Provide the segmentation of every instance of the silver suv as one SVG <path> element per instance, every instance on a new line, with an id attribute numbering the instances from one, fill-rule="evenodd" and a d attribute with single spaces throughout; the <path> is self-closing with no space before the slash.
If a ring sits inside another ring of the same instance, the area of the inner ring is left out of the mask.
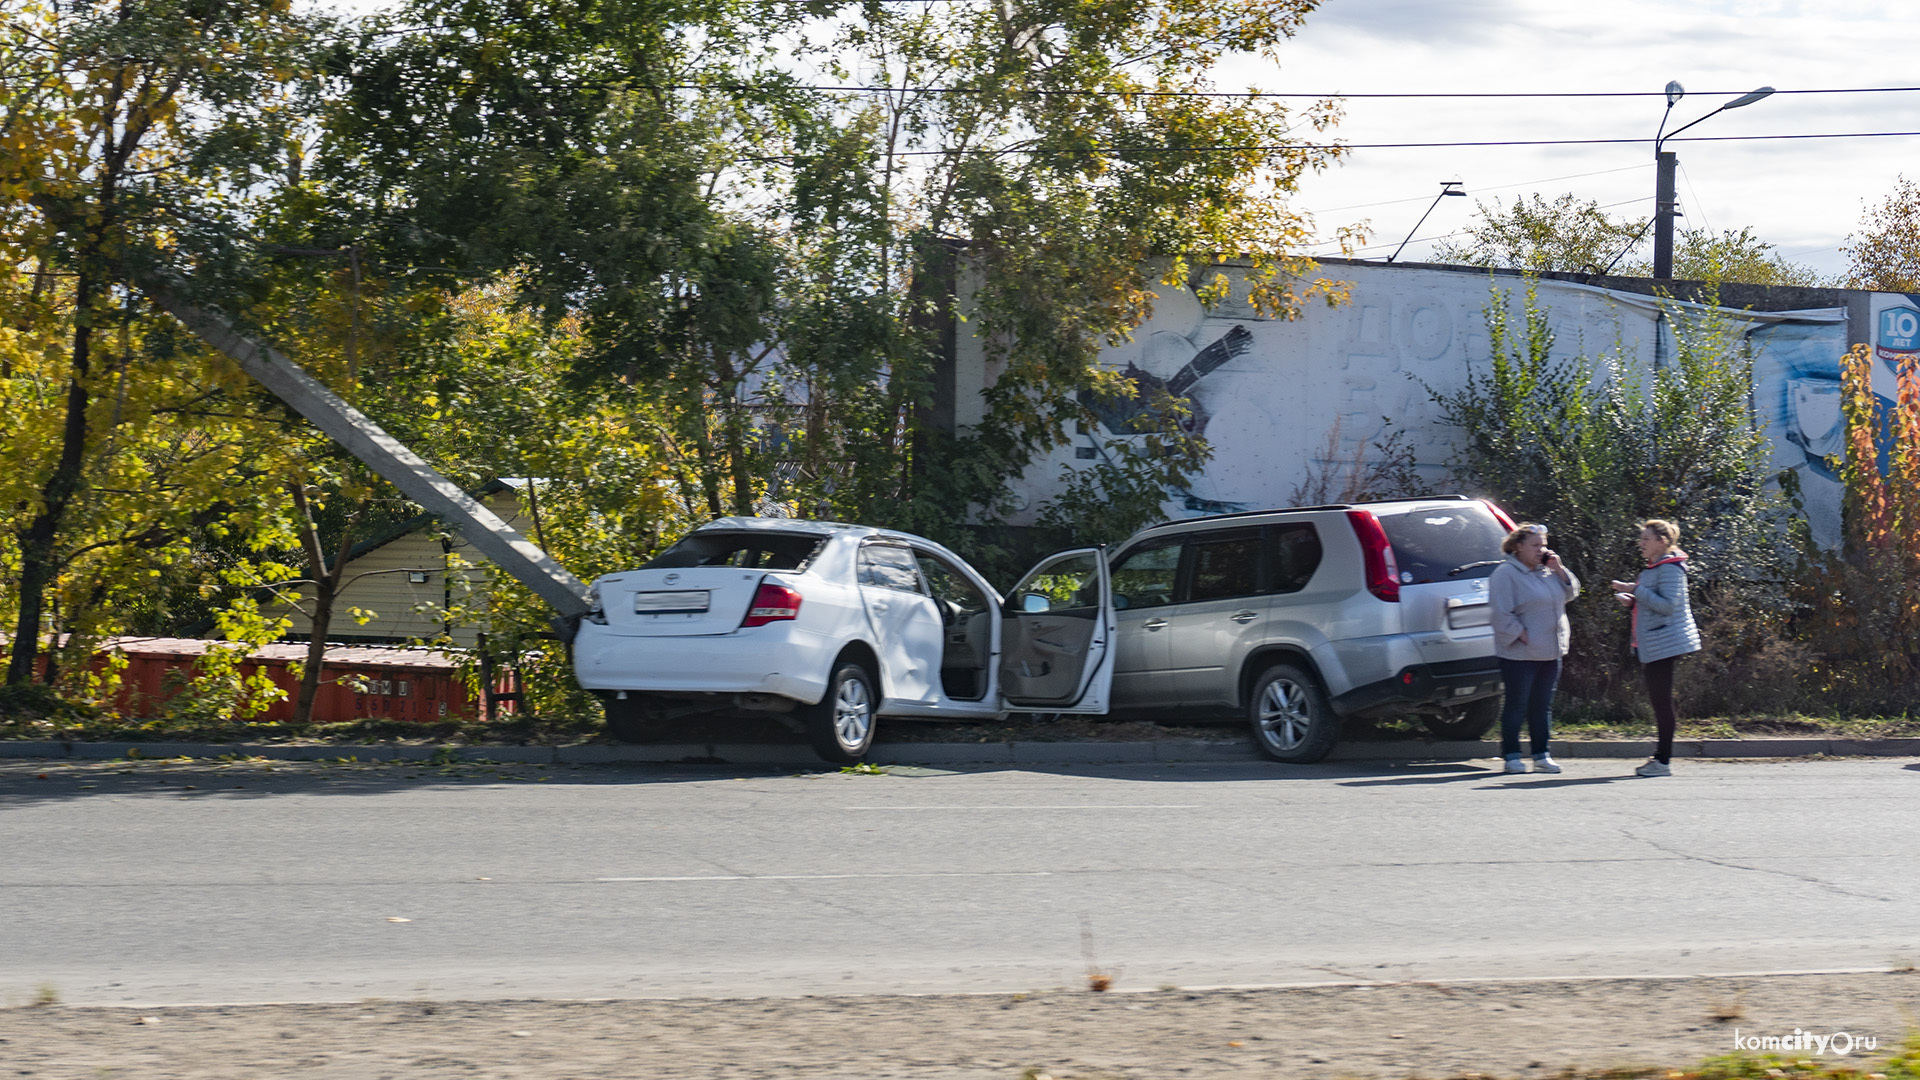
<path id="1" fill-rule="evenodd" d="M 1111 701 L 1124 711 L 1191 714 L 1233 710 L 1247 716 L 1256 745 L 1276 760 L 1301 764 L 1322 759 L 1336 743 L 1344 718 L 1418 714 L 1438 738 L 1478 739 L 1500 715 L 1501 684 L 1488 613 L 1486 579 L 1502 559 L 1501 543 L 1513 525 L 1495 505 L 1459 495 L 1410 500 L 1239 513 L 1161 524 L 1134 534 L 1111 558 L 1118 631 Z"/>

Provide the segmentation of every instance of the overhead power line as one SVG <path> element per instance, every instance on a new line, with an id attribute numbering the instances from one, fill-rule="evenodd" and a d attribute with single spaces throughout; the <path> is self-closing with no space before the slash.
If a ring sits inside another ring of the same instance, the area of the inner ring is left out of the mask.
<path id="1" fill-rule="evenodd" d="M 956 154 L 987 156 L 1022 155 L 1045 155 L 1049 156 L 1103 154 L 1114 156 L 1154 154 L 1232 153 L 1399 149 L 1598 145 L 1627 145 L 1653 142 L 1649 137 L 1632 138 L 1455 141 L 1376 143 L 1299 143 L 1264 145 L 1232 145 L 1176 147 L 1102 147 L 1084 150 L 1070 150 L 1027 148 L 910 150 L 891 152 L 893 157 L 920 157 Z M 1668 144 L 1678 142 L 1728 142 L 1905 137 L 1920 136 L 1920 131 L 1891 131 L 1757 135 L 1703 136 L 1665 139 Z M 767 161 L 794 160 L 795 154 L 748 159 Z"/>
<path id="2" fill-rule="evenodd" d="M 1473 194 L 1554 183 L 1560 181 L 1643 170 L 1653 167 L 1652 161 L 1635 165 L 1496 185 L 1474 184 Z M 1318 214 L 1329 214 L 1358 209 L 1369 209 L 1383 206 L 1428 202 L 1430 197 L 1424 194 L 1407 198 L 1316 209 L 1310 212 Z"/>
<path id="3" fill-rule="evenodd" d="M 662 89 L 747 91 L 770 90 L 846 93 L 939 94 L 973 95 L 993 93 L 1015 93 L 1027 96 L 1182 98 L 1343 100 L 1364 99 L 1519 99 L 1616 98 L 1664 97 L 1664 91 L 1636 91 L 1394 92 L 1322 93 L 1294 92 L 1052 89 L 1027 89 L 1011 90 L 970 87 L 705 83 L 668 85 Z M 1920 86 L 1790 89 L 1773 91 L 1777 95 L 1822 95 L 1920 92 Z M 1689 92 L 1694 97 L 1736 97 L 1751 91 Z"/>

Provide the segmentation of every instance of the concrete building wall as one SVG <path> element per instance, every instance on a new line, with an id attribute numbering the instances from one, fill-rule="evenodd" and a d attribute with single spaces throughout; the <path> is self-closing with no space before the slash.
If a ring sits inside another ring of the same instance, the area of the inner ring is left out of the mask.
<path id="1" fill-rule="evenodd" d="M 1442 489 L 1457 433 L 1439 422 L 1431 393 L 1458 390 L 1471 369 L 1491 364 L 1486 312 L 1497 291 L 1517 322 L 1527 284 L 1519 275 L 1476 268 L 1325 261 L 1318 276 L 1351 283 L 1351 302 L 1338 306 L 1313 305 L 1291 321 L 1261 317 L 1243 301 L 1244 290 L 1208 311 L 1185 289 L 1161 288 L 1150 320 L 1127 343 L 1106 351 L 1103 362 L 1145 384 L 1186 397 L 1195 427 L 1213 446 L 1213 459 L 1185 490 L 1169 490 L 1165 509 L 1170 518 L 1288 505 L 1315 467 L 1336 467 L 1395 428 L 1406 431 L 1423 473 Z M 1755 354 L 1755 415 L 1773 439 L 1778 466 L 1798 471 L 1816 536 L 1831 543 L 1838 536 L 1839 488 L 1831 457 L 1837 450 L 1839 360 L 1852 342 L 1869 340 L 1888 312 L 1916 307 L 1915 297 L 1824 289 L 1771 289 L 1729 285 L 1720 293 L 1724 311 L 1738 321 Z M 1620 363 L 1652 369 L 1673 357 L 1673 334 L 1645 279 L 1577 279 L 1572 275 L 1548 275 L 1537 282 L 1537 302 L 1549 312 L 1558 352 L 1620 357 Z M 1072 471 L 1098 463 L 1119 433 L 1096 424 L 1067 447 L 1036 463 L 1014 487 L 1022 523 L 1028 523 Z M 959 417 L 991 376 L 964 335 L 958 353 Z M 1895 357 L 1877 364 L 1876 389 L 1891 399 Z"/>

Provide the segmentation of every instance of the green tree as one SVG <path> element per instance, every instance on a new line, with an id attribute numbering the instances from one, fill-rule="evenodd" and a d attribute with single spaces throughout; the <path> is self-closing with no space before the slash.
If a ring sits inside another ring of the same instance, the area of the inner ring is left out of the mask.
<path id="1" fill-rule="evenodd" d="M 1639 255 L 1649 243 L 1647 218 L 1615 218 L 1596 202 L 1565 194 L 1549 202 L 1536 193 L 1507 205 L 1477 203 L 1477 220 L 1458 241 L 1444 240 L 1435 246 L 1434 261 L 1542 272 L 1610 273 L 1622 276 L 1652 276 L 1652 261 Z M 1750 226 L 1735 230 L 1682 229 L 1675 240 L 1673 277 L 1695 281 L 1810 286 L 1826 284 L 1817 270 L 1784 260 L 1774 246 L 1755 236 Z"/>
<path id="2" fill-rule="evenodd" d="M 1598 273 L 1614 266 L 1619 257 L 1640 247 L 1649 219 L 1614 218 L 1594 200 L 1580 200 L 1568 192 L 1549 202 L 1537 192 L 1504 205 L 1497 200 L 1491 206 L 1476 200 L 1476 222 L 1465 230 L 1462 240 L 1443 240 L 1434 248 L 1433 261 L 1544 272 Z"/>
<path id="3" fill-rule="evenodd" d="M 1895 189 L 1877 206 L 1865 211 L 1859 232 L 1851 234 L 1840 250 L 1849 257 L 1846 286 L 1853 288 L 1901 292 L 1920 292 L 1920 186 L 1902 176 L 1897 178 Z"/>
<path id="4" fill-rule="evenodd" d="M 1097 8 L 846 5 L 804 57 L 842 82 L 868 72 L 887 92 L 826 92 L 799 86 L 764 42 L 798 30 L 793 6 L 717 5 L 690 11 L 619 0 L 569 4 L 529 21 L 512 2 L 419 3 L 397 18 L 431 31 L 369 38 L 350 63 L 353 93 L 319 166 L 344 183 L 363 174 L 372 218 L 446 269 L 519 273 L 521 299 L 550 322 L 578 317 L 583 347 L 570 366 L 577 381 L 668 413 L 661 435 L 685 505 L 709 515 L 772 506 L 955 533 L 969 506 L 991 519 L 1010 478 L 1084 416 L 1071 403 L 1083 388 L 1127 389 L 1097 374 L 1098 347 L 1127 333 L 1145 316 L 1156 255 L 1167 279 L 1219 297 L 1227 279 L 1204 268 L 1229 256 L 1253 263 L 1254 302 L 1270 312 L 1294 311 L 1316 287 L 1301 285 L 1303 225 L 1285 201 L 1302 172 L 1333 160 L 1295 129 L 1325 130 L 1336 118 L 1329 102 L 1296 113 L 1274 102 L 1207 98 L 1206 70 L 1227 50 L 1273 53 L 1312 6 L 1303 0 Z M 927 422 L 928 377 L 951 319 L 988 342 L 997 374 L 986 423 L 955 436 Z M 959 279 L 974 306 L 959 313 L 951 297 Z"/>
<path id="5" fill-rule="evenodd" d="M 244 433 L 195 422 L 231 376 L 153 315 L 133 286 L 135 275 L 165 265 L 228 281 L 244 234 L 245 207 L 276 177 L 299 112 L 301 61 L 311 27 L 277 0 L 206 3 L 197 0 L 13 4 L 0 19 L 0 64 L 8 90 L 0 125 L 0 232 L 8 266 L 31 270 L 7 275 L 8 304 L 23 335 L 5 366 L 7 407 L 4 473 L 13 631 L 7 680 L 12 685 L 34 678 L 51 590 L 59 590 L 67 629 L 87 629 L 74 609 L 103 610 L 109 592 L 134 586 L 154 561 L 166 562 L 196 530 L 225 526 L 252 498 L 243 482 Z"/>
<path id="6" fill-rule="evenodd" d="M 1729 282 L 1783 286 L 1823 286 L 1831 283 L 1811 267 L 1789 262 L 1777 252 L 1777 247 L 1754 236 L 1750 226 L 1736 230 L 1726 230 L 1716 233 L 1705 230 L 1682 229 L 1675 246 L 1673 272 L 1675 278 L 1719 284 Z M 1642 260 L 1623 264 L 1617 272 L 1632 276 L 1652 276 L 1651 261 Z"/>
<path id="7" fill-rule="evenodd" d="M 925 236 L 964 238 L 966 273 L 976 275 L 967 329 L 983 340 L 998 377 L 987 391 L 985 420 L 950 442 L 928 431 L 903 499 L 873 509 L 919 531 L 955 536 L 957 507 L 973 505 L 990 521 L 1010 478 L 1086 419 L 1081 392 L 1151 393 L 1101 376 L 1095 362 L 1102 343 L 1124 337 L 1147 313 L 1155 280 L 1195 288 L 1208 302 L 1223 295 L 1228 279 L 1209 267 L 1228 258 L 1244 258 L 1252 268 L 1253 303 L 1269 313 L 1290 314 L 1309 298 L 1298 283 L 1306 262 L 1292 254 L 1305 233 L 1286 199 L 1301 174 L 1330 162 L 1333 155 L 1301 148 L 1303 131 L 1324 131 L 1338 116 L 1330 102 L 1295 111 L 1273 103 L 1182 95 L 1213 89 L 1206 72 L 1224 51 L 1241 50 L 1277 58 L 1278 46 L 1299 27 L 1310 5 L 1284 2 L 1182 3 L 1151 8 L 1009 4 L 996 9 L 943 5 L 879 10 L 844 38 L 848 62 L 889 73 L 888 84 L 903 88 L 865 106 L 882 110 L 870 150 L 895 227 L 887 231 L 898 253 L 884 263 L 914 277 L 893 292 L 914 300 Z M 1177 410 L 1147 401 L 1144 429 L 1171 447 L 1186 440 Z M 1170 461 L 1149 453 L 1133 458 L 1151 473 Z M 1134 486 L 1118 476 L 1105 490 L 1116 495 Z M 917 375 L 909 354 L 895 374 Z"/>

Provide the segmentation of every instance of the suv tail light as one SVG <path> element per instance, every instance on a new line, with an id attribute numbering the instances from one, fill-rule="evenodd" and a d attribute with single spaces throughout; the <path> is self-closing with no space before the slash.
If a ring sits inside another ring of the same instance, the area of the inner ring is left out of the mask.
<path id="1" fill-rule="evenodd" d="M 742 628 L 767 625 L 772 622 L 796 619 L 801 605 L 802 597 L 796 590 L 774 583 L 762 583 L 758 588 L 746 617 L 741 624 Z"/>
<path id="2" fill-rule="evenodd" d="M 1394 553 L 1382 526 L 1375 514 L 1364 510 L 1348 510 L 1347 516 L 1363 551 L 1365 577 L 1367 590 L 1383 601 L 1397 602 L 1401 599 L 1397 563 Z"/>
<path id="3" fill-rule="evenodd" d="M 1487 500 L 1482 500 L 1493 515 L 1506 529 L 1511 534 L 1517 527 L 1513 519 L 1503 510 L 1498 506 Z"/>

